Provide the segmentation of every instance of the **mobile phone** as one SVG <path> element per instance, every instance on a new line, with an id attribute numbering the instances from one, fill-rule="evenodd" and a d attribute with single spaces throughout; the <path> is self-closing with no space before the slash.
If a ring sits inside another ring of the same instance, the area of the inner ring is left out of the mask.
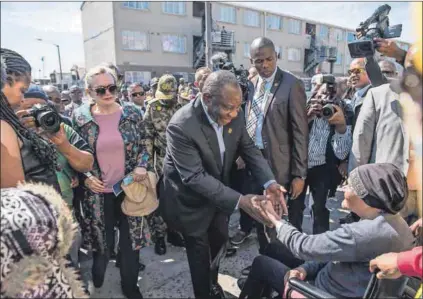
<path id="1" fill-rule="evenodd" d="M 124 177 L 123 182 L 124 185 L 126 186 L 134 182 L 133 177 L 132 175 L 127 175 L 129 176 Z"/>
<path id="2" fill-rule="evenodd" d="M 123 191 L 122 187 L 121 189 L 122 180 L 120 180 L 120 181 L 113 185 L 112 189 L 113 189 L 114 194 L 116 197 L 120 195 Z"/>

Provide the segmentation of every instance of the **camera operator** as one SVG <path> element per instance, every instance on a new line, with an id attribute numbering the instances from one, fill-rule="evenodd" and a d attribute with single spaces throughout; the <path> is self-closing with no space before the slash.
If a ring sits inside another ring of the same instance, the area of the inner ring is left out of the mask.
<path id="1" fill-rule="evenodd" d="M 36 85 L 31 85 L 28 90 L 24 95 L 24 99 L 21 103 L 19 110 L 16 114 L 20 117 L 22 124 L 30 130 L 34 131 L 40 136 L 52 142 L 57 150 L 57 166 L 56 174 L 62 197 L 72 211 L 74 205 L 76 209 L 80 208 L 78 204 L 80 199 L 76 188 L 80 185 L 77 172 L 81 173 L 92 170 L 94 159 L 92 152 L 89 146 L 72 127 L 64 123 L 53 104 L 49 104 L 47 95 Z M 43 110 L 50 113 L 54 113 L 58 116 L 56 120 L 57 121 L 58 131 L 47 131 L 48 128 L 37 127 L 37 121 L 34 113 L 36 109 Z M 70 257 L 74 266 L 78 268 L 78 253 L 81 242 L 81 236 L 78 231 L 70 251 Z"/>
<path id="2" fill-rule="evenodd" d="M 57 165 L 57 154 L 54 146 L 29 130 L 22 125 L 14 112 L 14 108 L 18 107 L 23 98 L 23 94 L 29 87 L 31 80 L 31 67 L 27 61 L 20 55 L 12 50 L 1 48 L 1 69 L 2 73 L 1 84 L 0 116 L 1 122 L 1 180 L 1 188 L 16 187 L 18 183 L 24 181 L 41 182 L 55 187 L 58 192 L 60 190 L 55 173 Z"/>
<path id="3" fill-rule="evenodd" d="M 75 132 L 71 126 L 65 125 L 60 117 L 57 120 L 58 131 L 52 130 L 52 131 L 37 124 L 36 109 L 43 109 L 57 115 L 57 111 L 52 109 L 49 105 L 47 95 L 36 85 L 31 85 L 26 93 L 24 94 L 24 98 L 20 105 L 19 109 L 16 113 L 25 127 L 35 132 L 40 136 L 52 142 L 58 151 L 58 166 L 59 171 L 57 173 L 63 199 L 71 206 L 73 197 L 72 188 L 78 184 L 76 173 L 74 171 L 83 173 L 91 170 L 94 160 L 91 150 L 86 142 Z"/>
<path id="4" fill-rule="evenodd" d="M 310 132 L 309 136 L 308 157 L 308 172 L 305 190 L 309 185 L 313 199 L 313 215 L 314 219 L 313 230 L 313 234 L 318 234 L 329 230 L 329 212 L 326 207 L 326 203 L 328 192 L 331 188 L 333 184 L 332 177 L 339 177 L 339 172 L 338 167 L 341 161 L 347 158 L 351 148 L 352 140 L 351 125 L 352 111 L 343 101 L 336 97 L 336 85 L 334 75 L 323 75 L 323 81 L 320 87 L 309 101 L 307 105 L 307 114 Z"/>

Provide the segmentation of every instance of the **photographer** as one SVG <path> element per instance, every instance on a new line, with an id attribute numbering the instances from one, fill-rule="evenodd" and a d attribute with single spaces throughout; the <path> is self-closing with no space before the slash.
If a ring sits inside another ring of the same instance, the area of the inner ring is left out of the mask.
<path id="1" fill-rule="evenodd" d="M 351 123 L 352 112 L 349 107 L 342 101 L 336 97 L 336 85 L 334 76 L 330 75 L 323 75 L 321 86 L 307 104 L 307 114 L 310 132 L 309 136 L 308 159 L 308 172 L 305 190 L 309 185 L 313 198 L 313 215 L 314 219 L 313 228 L 313 234 L 318 234 L 329 230 L 329 212 L 326 207 L 327 195 L 333 184 L 331 178 L 335 176 L 339 176 L 338 166 L 340 161 L 344 160 L 349 154 L 352 142 L 351 128 L 350 121 Z"/>
<path id="2" fill-rule="evenodd" d="M 75 200 L 80 200 L 80 198 L 74 199 L 74 188 L 78 187 L 79 183 L 77 172 L 83 172 L 90 171 L 93 165 L 94 159 L 92 151 L 86 142 L 74 131 L 72 127 L 64 123 L 56 109 L 51 107 L 48 102 L 48 98 L 41 88 L 36 85 L 31 85 L 26 93 L 17 113 L 23 125 L 54 144 L 57 151 L 57 166 L 56 174 L 61 193 L 63 199 L 71 210 Z M 48 131 L 48 128 L 37 127 L 37 121 L 35 116 L 40 115 L 43 111 L 47 111 L 55 114 L 59 117 L 57 118 L 58 132 Z M 70 257 L 75 267 L 78 267 L 78 255 L 81 239 L 80 233 L 77 233 L 74 243 L 70 251 Z M 36 113 L 38 108 L 40 112 Z"/>
<path id="3" fill-rule="evenodd" d="M 1 84 L 0 116 L 1 122 L 1 170 L 0 174 L 1 188 L 16 187 L 19 182 L 25 181 L 42 182 L 48 185 L 54 186 L 58 191 L 60 190 L 55 173 L 57 165 L 57 154 L 54 146 L 50 143 L 44 140 L 23 126 L 14 112 L 14 110 L 20 103 L 23 97 L 23 94 L 28 87 L 31 81 L 31 67 L 27 61 L 20 55 L 12 50 L 1 48 L 1 69 L 2 73 Z"/>

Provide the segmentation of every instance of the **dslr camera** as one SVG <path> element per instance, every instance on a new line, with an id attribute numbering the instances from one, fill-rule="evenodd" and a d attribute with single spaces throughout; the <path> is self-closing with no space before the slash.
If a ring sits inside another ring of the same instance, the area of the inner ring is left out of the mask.
<path id="1" fill-rule="evenodd" d="M 29 116 L 34 118 L 36 127 L 40 127 L 45 131 L 52 134 L 56 133 L 60 130 L 61 118 L 60 116 L 53 108 L 46 104 L 42 105 L 43 104 L 35 104 L 29 111 Z"/>
<path id="2" fill-rule="evenodd" d="M 336 91 L 336 86 L 335 77 L 330 74 L 326 74 L 322 75 L 315 76 L 315 81 L 316 85 L 321 87 L 315 91 L 311 98 L 310 103 L 318 103 L 322 105 L 322 113 L 317 117 L 323 117 L 329 119 L 335 114 L 336 110 L 334 106 L 335 104 L 341 107 L 345 106 L 341 103 L 344 102 L 335 97 Z M 322 93 L 320 88 L 327 88 Z M 324 87 L 323 84 L 327 84 Z"/>
<path id="3" fill-rule="evenodd" d="M 358 39 L 353 41 L 348 44 L 350 55 L 353 58 L 369 57 L 374 55 L 376 47 L 373 38 L 397 38 L 401 36 L 402 30 L 402 24 L 391 26 L 389 26 L 389 19 L 388 15 L 391 9 L 390 5 L 386 4 L 377 8 L 375 12 L 365 21 L 360 23 L 359 27 L 356 30 Z"/>

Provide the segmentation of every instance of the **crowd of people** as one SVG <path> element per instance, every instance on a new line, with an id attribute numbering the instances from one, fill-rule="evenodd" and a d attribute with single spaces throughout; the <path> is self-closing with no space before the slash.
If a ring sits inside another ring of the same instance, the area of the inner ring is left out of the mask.
<path id="1" fill-rule="evenodd" d="M 88 70 L 83 89 L 76 85 L 62 91 L 52 85 L 40 86 L 32 82 L 30 64 L 17 52 L 1 47 L 1 298 L 87 298 L 103 286 L 109 261 L 115 259 L 120 272 L 122 294 L 129 299 L 143 298 L 137 283 L 139 271 L 144 270 L 141 249 L 152 244 L 157 255 L 166 255 L 167 243 L 186 248 L 195 298 L 226 298 L 218 280 L 219 264 L 223 257 L 236 255 L 236 249 L 256 230 L 260 253 L 240 275 L 238 282 L 242 298 L 272 298 L 272 293 L 285 298 L 290 279 L 304 280 L 335 297 L 357 298 L 363 296 L 374 271 L 379 279 L 397 279 L 403 275 L 422 278 L 421 216 L 422 142 L 422 44 L 416 44 L 407 52 L 399 48 L 393 40 L 375 39 L 380 54 L 393 58 L 405 69 L 400 77 L 393 62 L 383 59 L 373 69 L 369 66 L 375 61 L 370 57 L 353 59 L 346 78 L 320 73 L 312 78 L 312 93 L 307 97 L 302 80 L 277 66 L 276 47 L 269 38 L 259 37 L 252 41 L 250 49 L 251 66 L 248 79 L 248 95 L 243 94 L 236 76 L 230 71 L 199 67 L 191 84 L 168 74 L 152 79 L 148 86 L 138 82 L 125 82 L 119 69 L 111 63 L 104 63 Z M 336 230 L 330 230 L 330 214 L 326 202 L 340 187 L 344 195 L 342 207 L 350 211 Z M 307 195 L 312 204 L 312 234 L 303 234 L 303 219 Z M 92 268 L 86 277 L 80 275 L 81 248 L 92 253 Z M 229 217 L 238 209 L 240 214 L 239 228 L 235 235 L 228 236 Z"/>

